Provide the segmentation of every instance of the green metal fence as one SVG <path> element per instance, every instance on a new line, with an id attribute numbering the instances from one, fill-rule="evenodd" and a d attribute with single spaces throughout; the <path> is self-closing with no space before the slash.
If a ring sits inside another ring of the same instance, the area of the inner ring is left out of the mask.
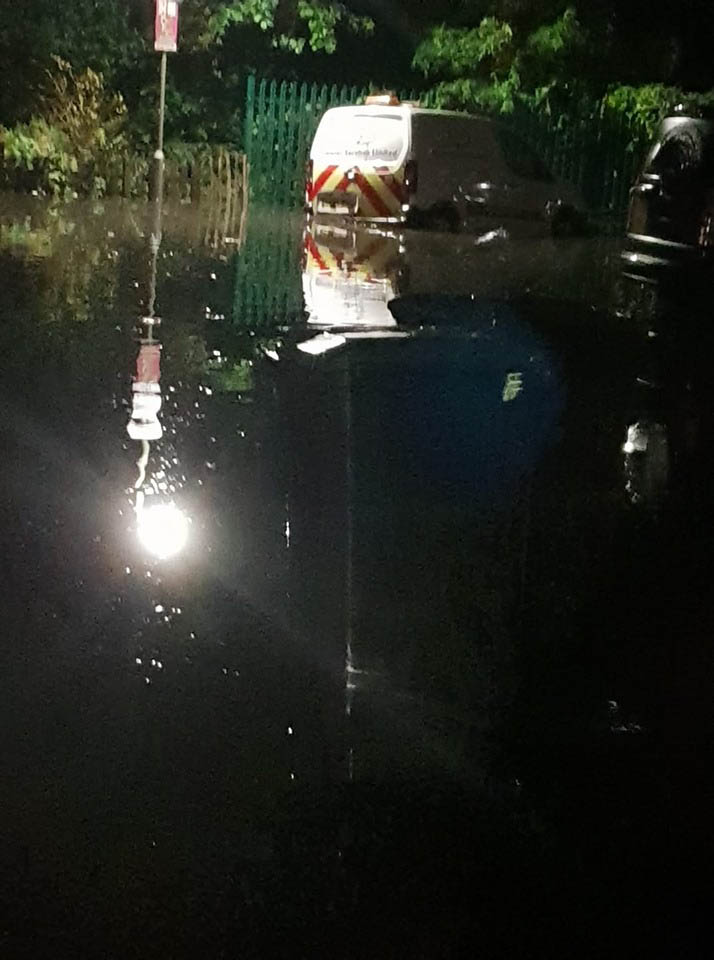
<path id="1" fill-rule="evenodd" d="M 298 223 L 286 224 L 285 217 L 275 217 L 273 210 L 253 206 L 249 213 L 246 237 L 236 259 L 236 276 L 234 292 L 233 322 L 256 335 L 284 323 L 289 322 L 302 315 L 303 303 L 301 280 L 301 232 Z"/>
<path id="2" fill-rule="evenodd" d="M 247 80 L 244 144 L 250 167 L 251 196 L 254 200 L 270 202 L 283 207 L 299 207 L 302 201 L 305 164 L 319 119 L 328 107 L 359 102 L 369 91 L 357 87 L 260 80 L 251 75 Z M 646 144 L 637 139 L 621 115 L 605 114 L 591 106 L 573 111 L 570 115 L 555 116 L 522 108 L 507 116 L 498 117 L 532 145 L 557 177 L 577 184 L 592 212 L 602 215 L 621 215 L 627 205 L 628 192 Z M 405 99 L 417 99 L 419 95 L 412 92 L 403 94 Z M 421 101 L 428 105 L 428 95 Z"/>
<path id="3" fill-rule="evenodd" d="M 621 114 L 604 113 L 593 106 L 569 114 L 556 117 L 522 108 L 506 118 L 499 118 L 531 145 L 557 178 L 575 184 L 593 213 L 605 216 L 620 216 L 626 209 L 629 191 L 647 146 L 646 140 L 634 133 Z"/>
<path id="4" fill-rule="evenodd" d="M 262 80 L 250 76 L 247 81 L 244 144 L 250 168 L 251 199 L 275 203 L 282 206 L 298 206 L 302 200 L 305 166 L 310 144 L 321 116 L 329 107 L 354 102 L 365 92 L 355 87 L 345 87 L 312 85 Z"/>

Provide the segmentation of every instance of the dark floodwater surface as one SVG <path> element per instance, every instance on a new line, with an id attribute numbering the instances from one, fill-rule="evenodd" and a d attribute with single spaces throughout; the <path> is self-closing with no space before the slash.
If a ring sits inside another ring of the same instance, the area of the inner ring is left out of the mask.
<path id="1" fill-rule="evenodd" d="M 152 283 L 152 213 L 141 207 L 59 209 L 7 198 L 0 203 L 3 622 L 0 679 L 2 822 L 0 952 L 6 958 L 370 958 L 710 956 L 713 719 L 711 305 L 673 294 L 618 281 L 616 244 L 609 241 L 512 243 L 505 237 L 302 238 L 302 223 L 279 214 L 251 210 L 246 237 L 224 240 L 186 209 L 165 212 Z"/>

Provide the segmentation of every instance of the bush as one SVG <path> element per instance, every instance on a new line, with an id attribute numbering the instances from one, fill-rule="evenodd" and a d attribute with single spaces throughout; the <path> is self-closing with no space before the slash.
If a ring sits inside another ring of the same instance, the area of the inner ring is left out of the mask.
<path id="1" fill-rule="evenodd" d="M 68 139 L 62 130 L 49 124 L 44 118 L 35 117 L 25 124 L 18 124 L 11 128 L 0 128 L 0 133 L 6 178 L 9 186 L 46 193 L 56 196 L 63 196 L 72 190 L 71 185 L 79 170 L 79 166 Z"/>
<path id="2" fill-rule="evenodd" d="M 18 124 L 11 128 L 0 128 L 6 178 L 12 186 L 60 196 L 75 193 L 101 196 L 106 188 L 105 174 L 111 156 L 126 144 L 123 131 L 126 119 L 126 108 L 120 95 L 105 90 L 102 75 L 89 69 L 75 76 L 71 64 L 54 56 L 54 69 L 48 72 L 47 92 L 42 99 L 42 115 L 33 117 L 28 123 Z"/>
<path id="3" fill-rule="evenodd" d="M 659 84 L 648 84 L 640 86 L 611 86 L 603 98 L 603 107 L 625 117 L 634 133 L 644 134 L 649 140 L 655 135 L 660 120 L 676 105 L 683 104 L 692 108 L 711 108 L 714 104 L 714 91 L 703 93 L 687 93 L 680 88 Z"/>

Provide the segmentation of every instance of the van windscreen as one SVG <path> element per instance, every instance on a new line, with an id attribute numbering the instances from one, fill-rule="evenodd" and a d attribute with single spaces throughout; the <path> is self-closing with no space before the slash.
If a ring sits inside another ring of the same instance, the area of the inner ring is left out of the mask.
<path id="1" fill-rule="evenodd" d="M 367 162 L 377 165 L 399 163 L 406 148 L 407 125 L 404 117 L 398 114 L 375 113 L 371 112 L 359 113 L 348 111 L 336 110 L 325 115 L 320 123 L 313 146 L 313 154 L 338 162 Z"/>

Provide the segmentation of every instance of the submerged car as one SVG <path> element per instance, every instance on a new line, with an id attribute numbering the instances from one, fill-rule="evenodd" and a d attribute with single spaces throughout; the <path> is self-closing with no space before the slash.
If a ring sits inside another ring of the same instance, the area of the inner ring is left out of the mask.
<path id="1" fill-rule="evenodd" d="M 306 209 L 310 215 L 380 223 L 395 223 L 455 231 L 463 227 L 482 230 L 514 223 L 526 231 L 568 233 L 578 231 L 584 224 L 584 205 L 575 187 L 555 180 L 545 165 L 529 146 L 506 127 L 489 118 L 442 110 L 429 109 L 388 96 L 368 97 L 364 105 L 330 108 L 322 117 L 311 148 L 306 181 Z"/>
<path id="2" fill-rule="evenodd" d="M 623 255 L 626 268 L 635 273 L 675 265 L 690 265 L 710 260 L 714 251 L 714 122 L 711 118 L 681 107 L 662 121 L 655 141 L 647 155 L 641 171 L 631 190 L 627 222 L 627 243 Z"/>

